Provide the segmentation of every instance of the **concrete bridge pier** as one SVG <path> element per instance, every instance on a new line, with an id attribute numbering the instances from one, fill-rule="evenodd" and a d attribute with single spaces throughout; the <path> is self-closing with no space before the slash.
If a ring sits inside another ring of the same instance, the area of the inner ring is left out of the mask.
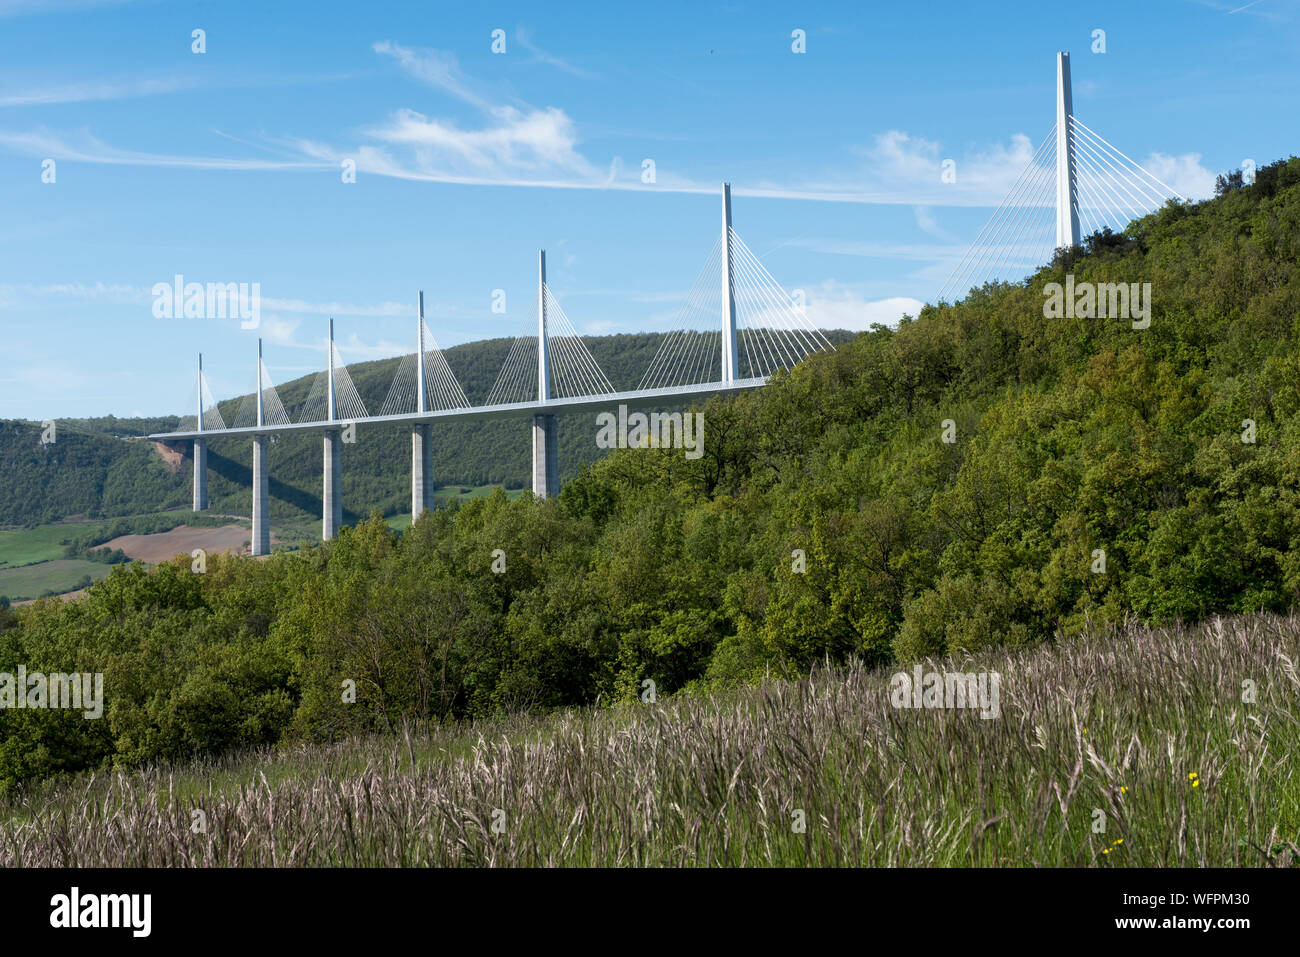
<path id="1" fill-rule="evenodd" d="M 253 463 L 252 467 L 253 489 L 252 530 L 252 555 L 270 555 L 270 537 L 268 519 L 268 482 L 267 457 L 268 435 L 254 435 L 253 440 Z"/>
<path id="2" fill-rule="evenodd" d="M 342 523 L 341 486 L 341 432 L 335 428 L 324 432 L 323 449 L 323 516 L 322 541 L 329 541 L 335 538 Z"/>
<path id="3" fill-rule="evenodd" d="M 534 496 L 553 497 L 559 493 L 558 462 L 554 414 L 539 413 L 534 415 L 532 428 L 533 462 L 532 478 Z M 547 403 L 550 399 L 549 342 L 547 328 L 547 292 L 545 251 L 541 250 L 539 255 L 538 338 L 538 403 Z"/>
<path id="4" fill-rule="evenodd" d="M 533 491 L 535 495 L 543 497 L 554 497 L 559 491 L 557 438 L 554 414 L 539 414 L 534 416 L 532 428 L 533 448 Z"/>
<path id="5" fill-rule="evenodd" d="M 193 511 L 197 512 L 208 509 L 207 481 L 206 472 L 206 439 L 196 438 L 193 443 Z"/>
<path id="6" fill-rule="evenodd" d="M 207 509 L 208 505 L 206 475 L 206 440 L 200 436 L 194 439 L 193 450 L 194 473 L 193 480 L 193 512 Z M 197 404 L 196 431 L 202 434 L 204 422 L 203 413 L 204 381 L 202 367 L 202 357 L 201 352 L 198 357 L 197 378 Z"/>
<path id="7" fill-rule="evenodd" d="M 424 511 L 434 509 L 434 491 L 431 425 L 426 423 L 413 425 L 412 434 L 412 525 L 416 522 Z"/>

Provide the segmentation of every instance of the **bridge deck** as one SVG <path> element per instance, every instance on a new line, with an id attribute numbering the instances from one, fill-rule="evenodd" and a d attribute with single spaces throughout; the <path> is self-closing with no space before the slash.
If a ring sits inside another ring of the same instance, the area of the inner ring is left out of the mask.
<path id="1" fill-rule="evenodd" d="M 248 435 L 265 435 L 337 428 L 345 422 L 359 424 L 429 423 L 453 420 L 487 420 L 592 411 L 607 411 L 620 404 L 635 407 L 673 405 L 714 395 L 738 393 L 766 385 L 766 377 L 589 396 L 550 399 L 546 402 L 524 402 L 382 416 L 369 416 L 355 419 L 277 424 L 236 428 L 195 430 L 150 434 L 148 438 L 158 440 L 190 439 L 201 437 Z"/>

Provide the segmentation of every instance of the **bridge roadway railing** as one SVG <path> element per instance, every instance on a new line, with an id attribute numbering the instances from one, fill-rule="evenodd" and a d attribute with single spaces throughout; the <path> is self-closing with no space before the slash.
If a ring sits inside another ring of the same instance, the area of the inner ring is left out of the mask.
<path id="1" fill-rule="evenodd" d="M 545 402 L 534 401 L 359 418 L 250 426 L 237 428 L 195 430 L 150 434 L 148 438 L 159 441 L 230 436 L 270 435 L 295 432 L 336 430 L 346 425 L 407 423 L 412 424 L 442 422 L 452 420 L 490 420 L 605 410 L 622 403 L 630 408 L 677 404 L 714 395 L 738 393 L 761 387 L 766 383 L 766 378 L 750 378 L 741 380 L 642 390 L 601 395 L 550 399 Z"/>

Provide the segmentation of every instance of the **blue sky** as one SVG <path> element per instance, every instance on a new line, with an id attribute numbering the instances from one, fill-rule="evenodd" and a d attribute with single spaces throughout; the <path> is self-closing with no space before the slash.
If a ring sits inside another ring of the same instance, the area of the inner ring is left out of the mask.
<path id="1" fill-rule="evenodd" d="M 547 248 L 551 289 L 581 332 L 667 330 L 717 237 L 721 181 L 733 183 L 734 227 L 785 289 L 803 289 L 810 319 L 824 327 L 863 328 L 930 301 L 1054 121 L 1055 51 L 1072 52 L 1075 115 L 1188 198 L 1207 196 L 1217 172 L 1296 153 L 1300 2 L 955 3 L 418 4 L 82 2 L 0 0 L 0 418 L 188 412 L 198 351 L 217 397 L 250 391 L 258 335 L 274 382 L 321 368 L 327 318 L 334 315 L 340 352 L 349 362 L 412 351 L 414 293 L 425 290 L 426 318 L 442 345 L 521 333 L 531 320 L 538 248 Z M 155 318 L 151 288 L 179 274 L 195 282 L 259 282 L 262 325 L 244 330 L 238 320 Z M 491 312 L 493 290 L 506 290 L 506 314 Z M 955 161 L 956 183 L 941 183 L 942 160 Z M 806 53 L 792 52 L 793 30 L 806 31 Z M 642 183 L 644 159 L 655 161 L 656 182 Z M 1090 52 L 1096 29 L 1105 30 L 1105 53 Z M 206 53 L 193 53 L 193 30 L 204 30 Z M 356 183 L 342 182 L 345 160 L 356 162 Z M 504 31 L 505 53 L 492 53 L 493 30 Z M 54 160 L 54 183 L 41 181 L 47 159 Z"/>

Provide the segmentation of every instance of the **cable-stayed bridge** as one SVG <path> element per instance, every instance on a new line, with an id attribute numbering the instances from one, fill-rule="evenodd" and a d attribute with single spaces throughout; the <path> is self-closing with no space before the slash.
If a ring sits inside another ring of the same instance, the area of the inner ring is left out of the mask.
<path id="1" fill-rule="evenodd" d="M 658 408 L 761 387 L 778 367 L 789 368 L 814 352 L 834 348 L 732 228 L 730 184 L 723 184 L 722 229 L 670 330 L 634 391 L 616 391 L 547 284 L 545 251 L 540 251 L 535 329 L 516 338 L 483 405 L 471 405 L 423 317 L 423 292 L 417 296 L 415 351 L 403 357 L 378 413 L 367 409 L 336 346 L 330 319 L 326 368 L 320 371 L 294 422 L 277 393 L 258 348 L 255 391 L 245 397 L 233 421 L 227 426 L 211 392 L 199 356 L 193 414 L 177 432 L 151 435 L 151 439 L 193 441 L 193 509 L 207 509 L 207 441 L 210 437 L 247 435 L 253 442 L 252 554 L 269 554 L 267 439 L 277 434 L 303 430 L 323 433 L 323 540 L 334 539 L 341 524 L 341 454 L 343 430 L 361 424 L 410 423 L 412 431 L 412 522 L 433 505 L 431 424 L 446 420 L 532 418 L 532 489 L 537 496 L 554 496 L 559 490 L 555 416 L 562 413 L 609 410 L 612 404 Z M 1090 234 L 1108 226 L 1117 229 L 1180 196 L 1073 116 L 1068 53 L 1058 53 L 1056 122 L 946 283 L 940 299 L 987 281 L 1017 276 L 1047 260 L 1055 248 L 1080 245 L 1084 226 Z"/>
<path id="2" fill-rule="evenodd" d="M 323 433 L 323 540 L 334 539 L 342 522 L 341 467 L 344 429 L 367 424 L 410 423 L 412 430 L 412 522 L 433 505 L 431 426 L 436 422 L 470 419 L 532 418 L 533 494 L 552 497 L 559 489 L 555 415 L 608 409 L 614 404 L 636 407 L 681 405 L 712 396 L 761 387 L 778 367 L 791 367 L 813 352 L 834 347 L 808 320 L 801 305 L 785 292 L 732 228 L 730 185 L 723 184 L 721 234 L 669 331 L 635 391 L 617 391 L 596 361 L 547 283 L 545 250 L 539 253 L 536 329 L 516 338 L 483 406 L 472 406 L 424 319 L 423 292 L 417 296 L 415 352 L 403 356 L 379 411 L 368 411 L 334 342 L 333 319 L 329 324 L 326 368 L 318 373 L 295 421 L 281 400 L 264 363 L 259 339 L 254 391 L 245 397 L 232 423 L 226 424 L 210 388 L 199 356 L 193 413 L 177 432 L 151 435 L 154 440 L 192 440 L 194 452 L 193 509 L 207 509 L 207 441 L 214 437 L 246 435 L 253 439 L 253 555 L 269 554 L 267 441 L 274 435 L 303 430 Z"/>

